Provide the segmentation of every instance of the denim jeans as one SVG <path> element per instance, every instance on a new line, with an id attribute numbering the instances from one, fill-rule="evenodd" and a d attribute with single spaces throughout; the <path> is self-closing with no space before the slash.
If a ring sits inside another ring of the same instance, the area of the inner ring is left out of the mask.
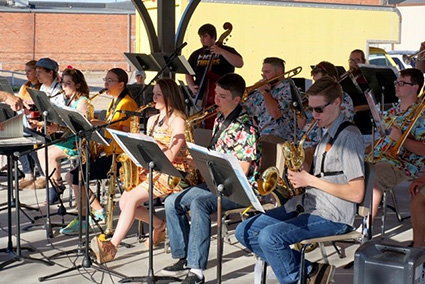
<path id="1" fill-rule="evenodd" d="M 187 258 L 187 266 L 191 268 L 206 269 L 210 245 L 211 223 L 210 215 L 217 211 L 217 196 L 208 190 L 206 184 L 202 184 L 195 187 L 189 188 L 181 192 L 168 196 L 165 201 L 165 208 L 167 223 L 167 231 L 169 236 L 172 255 L 173 258 Z M 222 211 L 238 208 L 242 206 L 223 197 L 222 202 Z M 190 209 L 191 213 L 191 225 L 189 225 L 189 220 L 187 214 Z"/>
<path id="2" fill-rule="evenodd" d="M 256 254 L 270 265 L 280 283 L 296 283 L 299 278 L 299 272 L 301 255 L 298 251 L 290 249 L 290 245 L 309 238 L 342 234 L 352 229 L 350 225 L 332 222 L 316 215 L 304 214 L 299 215 L 297 211 L 290 212 L 286 212 L 284 207 L 280 207 L 269 211 L 264 214 L 257 215 L 249 219 L 238 225 L 235 235 L 239 242 Z M 306 262 L 307 268 L 307 272 L 311 272 L 311 264 Z"/>
<path id="3" fill-rule="evenodd" d="M 42 171 L 38 157 L 36 153 L 34 152 L 29 153 L 31 154 L 24 155 L 19 157 L 19 160 L 21 164 L 23 172 L 26 174 L 33 174 L 34 170 L 34 163 L 37 168 L 40 174 L 40 175 L 44 175 L 43 171 Z"/>

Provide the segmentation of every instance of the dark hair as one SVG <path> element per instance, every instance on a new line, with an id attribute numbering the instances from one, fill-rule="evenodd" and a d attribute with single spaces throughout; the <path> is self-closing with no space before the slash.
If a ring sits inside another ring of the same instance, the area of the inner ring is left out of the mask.
<path id="1" fill-rule="evenodd" d="M 341 86 L 340 85 L 333 77 L 326 75 L 325 75 L 314 83 L 308 90 L 306 93 L 307 96 L 324 96 L 326 101 L 329 102 L 333 102 L 336 98 L 340 98 L 342 100 L 343 91 Z"/>
<path id="2" fill-rule="evenodd" d="M 285 70 L 285 61 L 283 59 L 276 57 L 268 57 L 264 59 L 263 64 L 269 64 L 276 68 L 281 69 L 284 74 Z"/>
<path id="3" fill-rule="evenodd" d="M 406 77 L 410 77 L 411 83 L 419 86 L 417 93 L 418 95 L 421 90 L 424 84 L 424 78 L 423 74 L 419 69 L 415 68 L 409 68 L 400 71 L 400 76 Z"/>
<path id="4" fill-rule="evenodd" d="M 207 34 L 211 36 L 212 38 L 216 39 L 217 37 L 217 32 L 215 27 L 211 24 L 208 23 L 203 25 L 198 29 L 198 35 L 201 36 Z"/>
<path id="5" fill-rule="evenodd" d="M 83 74 L 80 70 L 73 68 L 67 68 L 63 71 L 62 75 L 62 79 L 65 76 L 70 76 L 73 82 L 77 85 L 80 85 L 76 88 L 77 94 L 75 100 L 76 100 L 82 96 L 87 97 L 88 99 L 90 90 Z"/>
<path id="6" fill-rule="evenodd" d="M 221 77 L 216 83 L 216 85 L 217 85 L 225 90 L 227 90 L 231 92 L 232 96 L 232 98 L 241 97 L 242 97 L 245 91 L 246 85 L 244 79 L 239 75 L 235 73 L 230 73 Z"/>
<path id="7" fill-rule="evenodd" d="M 37 82 L 36 84 L 32 86 L 32 82 L 31 81 L 27 81 L 24 85 L 27 87 L 31 87 L 31 85 L 33 89 L 39 90 L 42 84 L 39 82 L 37 78 L 35 78 Z M 35 70 L 36 68 L 36 66 L 37 60 L 31 60 L 27 62 L 26 61 L 25 66 L 30 67 L 30 68 Z"/>
<path id="8" fill-rule="evenodd" d="M 186 118 L 186 113 L 185 115 L 186 110 L 182 93 L 181 93 L 180 89 L 174 80 L 167 78 L 162 78 L 157 80 L 156 84 L 160 87 L 164 99 L 167 115 L 171 109 L 175 114 L 183 118 Z"/>
<path id="9" fill-rule="evenodd" d="M 361 54 L 361 58 L 364 64 L 366 61 L 365 54 L 363 50 L 359 49 L 356 49 L 350 52 L 352 53 L 349 54 L 355 53 L 359 53 Z"/>
<path id="10" fill-rule="evenodd" d="M 123 69 L 119 68 L 113 68 L 108 71 L 113 73 L 117 76 L 118 80 L 119 83 L 123 82 L 125 84 L 125 88 L 128 82 L 128 75 Z"/>
<path id="11" fill-rule="evenodd" d="M 55 70 L 49 69 L 44 67 L 36 66 L 36 70 L 38 68 L 43 70 L 48 73 L 53 72 L 52 76 L 54 81 L 56 78 L 57 80 L 58 74 L 59 73 Z"/>
<path id="12" fill-rule="evenodd" d="M 313 76 L 319 73 L 323 74 L 321 75 L 323 76 L 328 75 L 336 79 L 336 81 L 339 77 L 339 75 L 337 69 L 332 63 L 325 61 L 321 61 L 321 62 L 314 66 L 314 67 L 311 72 L 311 76 Z"/>

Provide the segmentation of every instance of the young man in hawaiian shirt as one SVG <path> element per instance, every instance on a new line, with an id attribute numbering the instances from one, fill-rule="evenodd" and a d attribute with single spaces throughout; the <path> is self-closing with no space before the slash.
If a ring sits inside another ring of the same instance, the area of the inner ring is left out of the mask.
<path id="1" fill-rule="evenodd" d="M 376 216 L 381 199 L 383 191 L 398 185 L 403 182 L 417 178 L 425 162 L 425 118 L 423 113 L 416 122 L 400 150 L 398 157 L 392 158 L 386 155 L 389 151 L 396 143 L 409 126 L 408 118 L 413 116 L 413 113 L 418 109 L 419 103 L 418 95 L 424 83 L 424 78 L 421 71 L 414 68 L 401 70 L 398 78 L 395 82 L 396 95 L 400 101 L 398 105 L 390 109 L 384 117 L 384 122 L 387 126 L 393 121 L 390 134 L 383 139 L 374 149 L 376 176 L 373 194 L 373 212 L 372 217 Z"/>
<path id="2" fill-rule="evenodd" d="M 210 244 L 210 231 L 211 222 L 210 215 L 217 211 L 217 196 L 208 189 L 205 183 L 175 194 L 170 195 L 165 202 L 168 235 L 169 235 L 172 257 L 180 260 L 173 265 L 166 267 L 162 270 L 163 274 L 177 277 L 188 274 L 182 283 L 205 283 L 203 272 L 207 267 L 208 256 Z M 215 121 L 212 140 L 209 147 L 210 149 L 235 156 L 239 161 L 249 181 L 254 184 L 257 174 L 258 164 L 260 157 L 260 150 L 257 146 L 258 131 L 251 117 L 240 105 L 241 99 L 245 89 L 245 82 L 242 77 L 233 73 L 222 76 L 217 82 L 215 90 L 215 101 L 219 113 Z M 242 206 L 224 198 L 222 202 L 222 210 L 229 210 Z M 187 214 L 191 210 L 191 224 L 190 226 Z"/>

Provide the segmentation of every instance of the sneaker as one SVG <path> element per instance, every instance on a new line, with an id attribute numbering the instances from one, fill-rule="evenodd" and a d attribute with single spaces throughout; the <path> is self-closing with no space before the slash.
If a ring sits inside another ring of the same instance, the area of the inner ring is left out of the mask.
<path id="1" fill-rule="evenodd" d="M 77 235 L 79 232 L 79 221 L 78 217 L 76 217 L 65 227 L 59 230 L 61 231 L 58 231 L 62 234 L 67 235 Z M 82 232 L 84 235 L 86 228 L 86 224 L 84 221 L 82 224 Z"/>
<path id="2" fill-rule="evenodd" d="M 97 259 L 98 263 L 101 264 L 111 261 L 114 259 L 117 251 L 117 248 L 109 241 L 100 241 L 98 237 L 94 237 L 91 242 L 91 248 L 95 254 Z"/>
<path id="3" fill-rule="evenodd" d="M 106 212 L 100 213 L 97 211 L 95 209 L 92 215 L 94 216 L 94 221 L 91 215 L 89 219 L 89 221 L 91 226 L 95 225 L 95 221 L 96 222 L 100 225 L 104 225 L 105 224 L 106 216 Z"/>
<path id="4" fill-rule="evenodd" d="M 312 284 L 325 284 L 330 283 L 331 278 L 335 267 L 332 265 L 320 263 L 313 263 L 313 267 L 311 272 L 310 272 L 308 276 L 307 283 Z"/>
<path id="5" fill-rule="evenodd" d="M 181 277 L 187 275 L 189 268 L 186 267 L 187 263 L 186 259 L 180 259 L 179 261 L 172 265 L 166 267 L 161 270 L 161 274 L 168 276 Z"/>
<path id="6" fill-rule="evenodd" d="M 30 186 L 34 184 L 35 180 L 36 179 L 26 179 L 24 178 L 19 181 L 19 189 L 21 190 L 25 188 L 31 188 Z"/>
<path id="7" fill-rule="evenodd" d="M 205 282 L 205 278 L 200 279 L 195 273 L 189 272 L 185 279 L 180 283 L 185 284 L 201 284 Z"/>

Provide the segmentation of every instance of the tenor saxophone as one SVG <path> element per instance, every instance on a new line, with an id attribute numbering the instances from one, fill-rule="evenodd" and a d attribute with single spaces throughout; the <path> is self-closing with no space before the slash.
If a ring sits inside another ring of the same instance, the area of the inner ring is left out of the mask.
<path id="1" fill-rule="evenodd" d="M 121 162 L 122 166 L 120 170 L 120 179 L 123 183 L 123 187 L 126 191 L 130 191 L 140 183 L 140 168 L 138 168 L 124 152 L 118 156 L 117 161 Z M 130 133 L 140 133 L 140 128 L 139 117 L 133 115 L 130 125 Z M 140 107 L 136 112 L 142 112 L 148 108 L 155 105 L 154 101 L 148 104 Z"/>
<path id="2" fill-rule="evenodd" d="M 107 195 L 106 214 L 106 225 L 105 234 L 108 238 L 109 237 L 113 235 L 113 219 L 114 203 L 114 199 L 116 192 L 117 167 L 117 163 L 115 151 L 115 145 L 113 146 L 112 161 L 111 168 L 107 174 L 109 178 L 109 183 Z"/>

